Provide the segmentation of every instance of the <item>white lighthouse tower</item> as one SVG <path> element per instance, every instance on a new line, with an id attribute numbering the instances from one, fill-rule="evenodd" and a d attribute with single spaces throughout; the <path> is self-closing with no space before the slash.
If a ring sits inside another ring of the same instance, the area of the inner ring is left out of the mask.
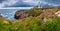
<path id="1" fill-rule="evenodd" d="M 38 2 L 38 8 L 42 7 L 40 5 L 40 0 Z"/>
<path id="2" fill-rule="evenodd" d="M 41 7 L 40 4 L 40 0 L 39 0 L 36 5 L 35 7 L 40 8 Z"/>

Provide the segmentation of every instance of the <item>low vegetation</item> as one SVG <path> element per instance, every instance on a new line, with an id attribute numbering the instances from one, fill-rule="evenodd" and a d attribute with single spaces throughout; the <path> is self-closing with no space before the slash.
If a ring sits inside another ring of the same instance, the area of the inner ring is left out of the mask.
<path id="1" fill-rule="evenodd" d="M 36 17 L 31 17 L 24 19 L 20 20 L 16 20 L 11 22 L 9 21 L 6 22 L 5 20 L 5 22 L 1 20 L 0 21 L 0 31 L 60 31 L 60 19 L 58 18 L 53 18 L 55 19 L 48 18 L 46 23 L 44 24 L 43 24 L 41 19 L 39 19 Z"/>
<path id="2" fill-rule="evenodd" d="M 29 17 L 22 19 L 11 21 L 3 19 L 0 18 L 0 31 L 60 31 L 60 18 L 56 17 L 57 16 L 49 17 L 49 15 L 45 15 L 43 18 L 39 18 L 43 16 L 41 16 L 42 12 L 41 13 L 39 16 L 35 17 L 36 16 L 32 17 L 34 16 L 30 17 Z M 36 11 L 41 9 L 39 9 L 33 8 L 35 9 L 30 9 L 32 10 L 36 10 L 34 13 L 34 11 L 31 13 L 35 14 L 39 14 L 39 11 Z M 45 10 L 44 14 L 46 12 Z M 46 21 L 45 23 L 43 22 Z M 45 21 L 44 19 L 45 17 Z M 48 11 L 47 10 L 47 12 L 48 12 Z"/>

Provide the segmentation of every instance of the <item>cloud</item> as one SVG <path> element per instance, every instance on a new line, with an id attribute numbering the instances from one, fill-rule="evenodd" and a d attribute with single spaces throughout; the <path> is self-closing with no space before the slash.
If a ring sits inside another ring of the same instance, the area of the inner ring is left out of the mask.
<path id="1" fill-rule="evenodd" d="M 19 1 L 15 4 L 9 7 L 34 7 L 37 3 L 39 1 L 35 0 L 37 1 L 33 0 L 21 0 Z"/>
<path id="2" fill-rule="evenodd" d="M 53 3 L 59 5 L 60 5 L 60 0 L 40 0 L 43 1 L 50 3 Z"/>
<path id="3" fill-rule="evenodd" d="M 32 5 L 37 5 L 39 1 L 40 2 L 39 0 L 25 0 L 22 2 Z"/>
<path id="4" fill-rule="evenodd" d="M 23 6 L 27 7 L 37 5 L 35 4 L 39 1 L 37 0 L 5 0 L 4 2 L 3 0 L 1 4 L 0 2 L 0 6 L 2 6 L 0 8 L 4 7 L 12 7 L 10 6 L 15 7 L 13 6 L 17 7 L 21 7 L 21 6 L 25 7 Z"/>
<path id="5" fill-rule="evenodd" d="M 30 9 L 34 7 L 7 7 L 5 8 L 0 8 L 1 9 Z"/>
<path id="6" fill-rule="evenodd" d="M 3 1 L 7 1 L 5 0 L 0 0 L 0 3 L 2 3 Z"/>
<path id="7" fill-rule="evenodd" d="M 31 0 L 25 0 L 22 2 L 29 3 L 35 3 L 39 1 Z"/>
<path id="8" fill-rule="evenodd" d="M 42 0 L 40 1 L 40 5 L 44 6 L 49 6 L 47 5 L 52 6 L 59 6 L 59 4 L 52 3 L 48 1 L 47 2 Z M 44 5 L 42 5 L 42 4 L 43 4 Z"/>
<path id="9" fill-rule="evenodd" d="M 17 0 L 8 0 L 4 1 L 1 3 L 0 4 L 1 7 L 0 8 L 7 6 L 9 6 L 13 5 L 17 2 L 19 1 Z"/>
<path id="10" fill-rule="evenodd" d="M 48 6 L 52 5 L 55 6 L 59 6 L 60 4 L 59 0 L 1 0 L 0 3 L 0 8 L 9 7 L 33 7 L 37 5 L 39 5 L 38 3 L 39 1 L 41 6 L 42 5 L 46 5 L 44 6 L 50 5 Z M 58 4 L 57 5 L 57 3 L 58 3 Z"/>

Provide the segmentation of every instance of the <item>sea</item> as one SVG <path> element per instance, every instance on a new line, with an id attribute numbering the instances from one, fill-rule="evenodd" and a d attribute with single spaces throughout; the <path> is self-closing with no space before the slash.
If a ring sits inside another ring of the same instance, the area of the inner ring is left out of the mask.
<path id="1" fill-rule="evenodd" d="M 30 9 L 34 7 L 11 7 L 9 8 L 0 8 L 0 14 L 6 19 L 11 20 L 15 20 L 14 17 L 15 12 L 22 9 Z"/>

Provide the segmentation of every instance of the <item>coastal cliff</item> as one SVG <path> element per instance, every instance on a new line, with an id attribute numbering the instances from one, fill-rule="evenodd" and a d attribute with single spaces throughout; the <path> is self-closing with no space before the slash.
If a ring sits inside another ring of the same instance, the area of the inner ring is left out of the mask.
<path id="1" fill-rule="evenodd" d="M 20 10 L 15 13 L 14 18 L 18 20 L 10 20 L 0 19 L 0 31 L 60 31 L 60 18 L 57 17 L 57 16 L 60 12 L 60 10 L 56 8 L 31 8 L 33 9 L 24 10 Z M 0 16 L 1 19 L 3 17 L 1 16 Z M 25 19 L 24 20 L 24 18 L 25 18 Z"/>
<path id="2" fill-rule="evenodd" d="M 15 13 L 14 18 L 17 19 L 21 19 L 26 18 L 32 16 L 32 17 L 36 17 L 40 15 L 41 11 L 39 8 L 31 8 L 33 9 L 24 10 L 20 10 Z"/>

